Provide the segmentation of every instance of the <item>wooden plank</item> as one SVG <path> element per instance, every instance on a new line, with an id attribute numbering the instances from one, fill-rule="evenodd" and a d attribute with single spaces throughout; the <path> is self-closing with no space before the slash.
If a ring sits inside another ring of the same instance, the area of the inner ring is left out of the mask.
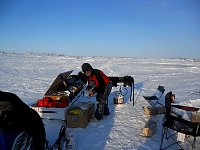
<path id="1" fill-rule="evenodd" d="M 150 137 L 154 135 L 156 130 L 157 124 L 155 121 L 150 118 L 146 123 L 144 128 L 143 129 L 143 133 L 145 137 Z"/>

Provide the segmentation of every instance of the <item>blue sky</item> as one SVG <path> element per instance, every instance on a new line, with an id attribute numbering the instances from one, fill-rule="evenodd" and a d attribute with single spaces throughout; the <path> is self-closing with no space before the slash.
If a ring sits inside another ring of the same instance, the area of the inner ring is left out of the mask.
<path id="1" fill-rule="evenodd" d="M 181 57 L 200 58 L 200 0 L 0 0 L 0 51 L 6 51 L 25 52 L 29 51 L 36 52 L 46 52 L 63 54 L 67 55 L 100 56 L 121 56 L 144 57 Z"/>

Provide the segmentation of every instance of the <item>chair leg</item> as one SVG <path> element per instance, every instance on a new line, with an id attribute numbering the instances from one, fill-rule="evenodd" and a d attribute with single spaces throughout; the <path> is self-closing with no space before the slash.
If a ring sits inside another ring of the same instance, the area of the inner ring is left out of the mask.
<path id="1" fill-rule="evenodd" d="M 162 146 L 165 134 L 165 131 L 163 130 L 165 130 L 163 126 L 162 131 L 162 133 L 160 146 L 160 150 L 162 150 Z"/>
<path id="2" fill-rule="evenodd" d="M 180 149 L 178 150 L 183 150 L 183 149 L 179 143 L 180 142 L 176 141 L 177 140 L 173 137 L 177 134 L 174 134 L 170 133 L 170 132 L 167 128 L 163 127 L 162 130 L 162 135 L 161 139 L 160 150 L 165 150 L 174 145 L 177 144 Z M 167 146 L 163 148 L 163 143 L 164 139 L 168 139 L 166 140 L 170 139 L 171 137 L 174 142 Z"/>
<path id="3" fill-rule="evenodd" d="M 192 144 L 192 150 L 195 148 L 196 137 L 194 137 Z"/>

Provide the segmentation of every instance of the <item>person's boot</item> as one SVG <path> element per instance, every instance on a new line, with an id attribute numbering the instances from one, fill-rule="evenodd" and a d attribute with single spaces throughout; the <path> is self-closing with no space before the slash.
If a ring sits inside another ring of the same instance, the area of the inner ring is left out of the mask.
<path id="1" fill-rule="evenodd" d="M 99 113 L 98 108 L 97 108 L 95 112 L 95 117 L 98 121 L 99 120 L 103 119 L 103 115 Z"/>
<path id="2" fill-rule="evenodd" d="M 107 104 L 105 104 L 104 107 L 104 114 L 105 116 L 110 115 L 110 112 Z"/>

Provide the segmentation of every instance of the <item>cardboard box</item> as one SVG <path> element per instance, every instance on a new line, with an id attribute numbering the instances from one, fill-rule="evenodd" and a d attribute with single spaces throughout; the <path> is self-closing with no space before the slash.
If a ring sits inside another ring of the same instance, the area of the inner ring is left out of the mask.
<path id="1" fill-rule="evenodd" d="M 68 113 L 67 116 L 67 127 L 72 128 L 77 128 L 81 127 L 79 128 L 84 128 L 86 127 L 88 123 L 90 118 L 89 117 L 89 111 L 85 110 L 83 114 L 75 115 Z"/>
<path id="2" fill-rule="evenodd" d="M 90 118 L 94 115 L 95 109 L 95 107 L 94 103 L 90 102 L 81 102 L 78 104 L 78 108 L 79 107 L 83 110 L 88 110 L 89 112 L 89 116 Z"/>
<path id="3" fill-rule="evenodd" d="M 67 127 L 72 128 L 85 128 L 87 125 L 90 119 L 94 113 L 94 104 L 90 102 L 80 102 L 82 103 L 78 103 L 78 105 L 70 109 L 67 114 Z"/>
<path id="4" fill-rule="evenodd" d="M 192 112 L 192 120 L 191 118 L 192 122 L 195 122 L 200 123 L 200 112 Z"/>
<path id="5" fill-rule="evenodd" d="M 156 116 L 154 115 L 164 114 L 166 112 L 166 108 L 164 107 L 154 107 L 146 106 L 148 107 L 143 107 L 144 111 L 144 114 L 147 116 L 151 115 Z"/>

